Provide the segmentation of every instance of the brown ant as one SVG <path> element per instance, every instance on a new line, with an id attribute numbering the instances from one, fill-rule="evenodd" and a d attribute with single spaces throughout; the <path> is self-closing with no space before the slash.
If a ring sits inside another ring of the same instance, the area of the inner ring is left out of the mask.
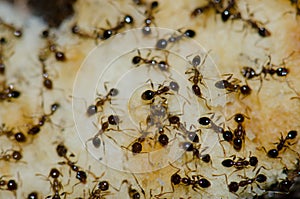
<path id="1" fill-rule="evenodd" d="M 281 133 L 281 137 L 278 143 L 274 143 L 277 144 L 276 149 L 271 149 L 267 152 L 267 156 L 271 158 L 277 158 L 279 154 L 280 151 L 284 148 L 288 148 L 290 147 L 286 145 L 293 145 L 288 142 L 287 141 L 295 139 L 297 136 L 297 131 L 293 130 L 291 130 L 291 132 L 290 130 L 284 139 L 282 134 Z M 265 151 L 266 151 L 264 147 L 262 147 Z M 294 151 L 291 149 L 290 149 L 290 150 Z M 298 154 L 297 151 L 296 153 Z"/>
<path id="2" fill-rule="evenodd" d="M 249 156 L 249 160 L 247 160 L 244 158 L 238 158 L 235 162 L 236 157 L 237 156 L 233 155 L 233 159 L 227 159 L 223 160 L 221 164 L 225 167 L 234 167 L 238 170 L 240 170 L 246 168 L 246 167 L 251 166 L 255 169 L 258 163 L 258 160 L 256 156 Z"/>
<path id="3" fill-rule="evenodd" d="M 267 37 L 271 36 L 271 32 L 266 28 L 265 28 L 263 23 L 254 19 L 250 18 L 247 19 L 243 18 L 240 14 L 235 16 L 236 19 L 240 19 L 242 21 L 246 24 L 250 26 L 251 28 L 256 30 L 259 36 L 263 37 Z M 249 8 L 247 4 L 246 8 L 248 13 L 249 13 Z M 250 16 L 251 18 L 253 15 L 253 13 L 251 13 Z"/>
<path id="4" fill-rule="evenodd" d="M 157 66 L 160 71 L 164 72 L 168 72 L 170 68 L 170 64 L 168 62 L 168 52 L 165 53 L 165 60 L 161 60 L 159 61 L 155 59 L 158 56 L 155 56 L 149 59 L 148 57 L 150 56 L 151 51 L 148 53 L 146 58 L 141 57 L 141 54 L 139 49 L 137 50 L 138 54 L 138 55 L 133 57 L 132 59 L 132 63 L 137 67 L 141 65 L 141 64 L 145 64 L 150 67 L 152 66 L 153 68 Z"/>
<path id="5" fill-rule="evenodd" d="M 18 29 L 13 26 L 13 25 L 5 23 L 3 20 L 3 19 L 0 18 L 0 25 L 1 25 L 13 32 L 13 35 L 18 38 L 22 37 L 23 34 L 21 29 Z"/>
<path id="6" fill-rule="evenodd" d="M 87 110 L 86 114 L 89 116 L 91 116 L 97 113 L 99 108 L 102 110 L 104 105 L 106 102 L 110 102 L 111 104 L 112 97 L 114 97 L 119 94 L 119 90 L 115 88 L 111 88 L 106 95 L 97 94 L 99 95 L 98 96 L 95 101 L 96 101 L 95 104 L 90 105 Z M 107 90 L 107 87 L 105 83 L 104 86 L 105 90 Z"/>
<path id="7" fill-rule="evenodd" d="M 109 182 L 107 181 L 101 181 L 97 183 L 93 188 L 91 192 L 89 192 L 89 197 L 87 198 L 92 199 L 102 199 L 104 196 L 112 194 L 108 191 L 110 187 L 109 186 Z"/>
<path id="8" fill-rule="evenodd" d="M 40 61 L 42 65 L 42 70 L 43 84 L 46 89 L 52 90 L 53 86 L 53 82 L 52 81 L 49 77 L 48 71 L 47 71 L 45 62 L 42 60 L 40 60 Z"/>
<path id="9" fill-rule="evenodd" d="M 124 20 L 122 20 L 115 26 L 111 28 L 107 29 L 106 29 L 101 28 L 102 31 L 103 29 L 102 35 L 98 33 L 97 34 L 97 38 L 103 40 L 109 39 L 112 36 L 118 33 L 119 30 L 125 27 L 125 25 L 129 24 L 129 25 L 134 23 L 134 21 L 133 17 L 129 15 L 125 15 L 123 19 Z M 107 22 L 109 25 L 110 27 L 110 24 L 107 20 Z"/>
<path id="10" fill-rule="evenodd" d="M 142 29 L 142 33 L 145 35 L 147 35 L 151 34 L 151 27 L 150 29 L 151 24 L 155 24 L 154 19 L 155 21 L 155 17 L 153 16 L 153 12 L 157 9 L 159 5 L 158 1 L 153 1 L 148 5 L 146 5 L 148 8 L 147 7 L 144 13 L 144 14 L 146 17 L 146 19 L 144 21 L 144 25 Z"/>
<path id="11" fill-rule="evenodd" d="M 173 33 L 169 38 L 165 39 L 164 38 L 160 39 L 156 42 L 156 48 L 161 50 L 166 48 L 169 43 L 174 44 L 174 43 L 178 43 L 180 41 L 184 38 L 194 38 L 196 34 L 196 32 L 194 30 L 190 29 L 188 29 L 183 32 L 182 32 L 180 28 L 178 31 L 181 34 L 175 33 Z"/>
<path id="12" fill-rule="evenodd" d="M 13 179 L 7 180 L 9 181 L 2 179 L 8 176 L 1 176 L 0 179 L 0 190 L 6 190 L 12 192 L 16 197 L 16 192 L 18 188 L 18 183 Z"/>
<path id="13" fill-rule="evenodd" d="M 27 131 L 28 135 L 35 135 L 39 133 L 42 126 L 44 126 L 45 122 L 49 121 L 51 116 L 55 113 L 60 106 L 61 105 L 57 103 L 53 103 L 50 108 L 50 113 L 48 114 L 43 114 L 39 119 L 38 123 L 34 125 Z"/>
<path id="14" fill-rule="evenodd" d="M 76 180 L 77 178 L 80 182 L 81 183 L 86 184 L 87 180 L 87 176 L 86 172 L 82 170 L 79 166 L 76 165 L 76 162 L 71 161 L 69 157 L 67 155 L 68 150 L 66 146 L 64 144 L 60 143 L 61 144 L 58 144 L 56 148 L 56 153 L 57 151 L 58 156 L 62 157 L 66 160 L 58 163 L 58 164 L 63 165 L 68 165 L 72 171 L 76 172 Z M 74 154 L 69 155 L 72 156 L 74 156 Z"/>
<path id="15" fill-rule="evenodd" d="M 235 19 L 237 19 L 241 17 L 241 14 L 238 10 L 237 12 L 236 5 L 236 1 L 234 0 L 229 0 L 228 3 L 227 7 L 222 11 L 221 16 L 223 22 L 225 22 L 229 20 L 230 18 Z"/>
<path id="16" fill-rule="evenodd" d="M 27 139 L 24 133 L 22 132 L 20 132 L 14 133 L 13 128 L 9 128 L 3 123 L 0 127 L 0 136 L 5 135 L 6 135 L 8 139 L 9 137 L 10 139 L 12 138 L 19 143 L 23 143 L 26 142 Z"/>
<path id="17" fill-rule="evenodd" d="M 147 90 L 142 93 L 141 98 L 142 100 L 147 101 L 152 101 L 153 104 L 154 101 L 156 96 L 160 96 L 164 94 L 164 95 L 169 94 L 173 94 L 169 92 L 171 90 L 169 86 L 159 85 L 157 90 Z M 152 82 L 149 83 L 151 83 L 151 87 L 153 88 L 154 87 Z"/>
<path id="18" fill-rule="evenodd" d="M 200 55 L 197 55 L 193 58 L 191 62 L 189 62 L 192 66 L 192 68 L 190 68 L 184 73 L 187 74 L 192 74 L 192 75 L 188 80 L 193 84 L 192 86 L 192 90 L 195 95 L 200 98 L 204 100 L 206 105 L 208 109 L 211 109 L 208 104 L 206 98 L 202 96 L 202 92 L 198 84 L 199 83 L 205 86 L 205 85 L 203 82 L 203 76 L 200 71 L 201 70 L 197 68 L 198 66 L 200 67 L 204 64 L 209 52 L 205 55 L 205 56 L 202 62 Z"/>
<path id="19" fill-rule="evenodd" d="M 48 177 L 45 178 L 50 182 L 50 183 L 53 194 L 46 197 L 46 198 L 59 199 L 62 197 L 60 196 L 64 196 L 64 198 L 66 198 L 66 194 L 69 194 L 66 192 L 60 193 L 63 189 L 63 185 L 61 181 L 59 179 L 60 176 L 62 176 L 61 172 L 57 169 L 56 168 L 52 168 L 49 173 Z M 46 177 L 44 176 L 40 174 L 36 174 L 37 176 L 41 176 Z"/>
<path id="20" fill-rule="evenodd" d="M 112 137 L 103 133 L 113 130 L 115 130 L 108 127 L 111 125 L 119 125 L 120 120 L 118 116 L 116 115 L 110 115 L 107 119 L 107 121 L 105 122 L 102 121 L 103 117 L 101 120 L 101 129 L 99 129 L 97 133 L 91 138 L 86 141 L 86 145 L 87 147 L 87 142 L 92 141 L 92 143 L 95 148 L 99 148 L 101 144 L 101 139 L 102 141 L 102 143 L 104 151 L 105 151 L 105 145 L 104 140 L 99 138 L 99 135 L 101 138 L 103 134 L 104 135 L 106 136 L 115 142 L 116 142 Z"/>
<path id="21" fill-rule="evenodd" d="M 9 102 L 12 100 L 10 99 L 15 99 L 20 97 L 21 93 L 20 91 L 16 90 L 12 84 L 10 84 L 7 86 L 4 85 L 2 90 L 0 90 L 0 101 L 3 100 L 1 101 L 7 100 Z"/>
<path id="22" fill-rule="evenodd" d="M 49 54 L 50 53 L 54 53 L 57 61 L 62 61 L 62 62 L 66 60 L 66 58 L 65 53 L 59 50 L 57 45 L 53 40 L 51 37 L 49 30 L 44 30 L 41 35 L 43 39 L 46 39 L 47 45 L 44 49 L 43 48 L 39 55 L 39 60 L 44 61 L 48 58 Z M 53 35 L 52 37 L 54 37 Z"/>
<path id="23" fill-rule="evenodd" d="M 246 134 L 244 126 L 243 128 L 243 123 L 246 117 L 248 120 L 249 118 L 243 114 L 239 113 L 238 113 L 233 116 L 234 118 L 234 120 L 237 124 L 236 130 L 235 128 L 234 131 L 233 146 L 235 150 L 240 151 L 243 145 L 243 141 L 245 140 L 245 134 Z"/>
<path id="24" fill-rule="evenodd" d="M 227 79 L 222 80 L 218 81 L 215 83 L 215 87 L 219 89 L 224 89 L 228 91 L 229 92 L 227 93 L 236 92 L 246 97 L 247 96 L 251 94 L 252 90 L 247 84 L 244 85 L 240 85 L 240 80 L 236 79 L 234 79 L 231 81 L 229 81 L 232 77 L 234 75 L 230 74 L 229 74 Z"/>
<path id="25" fill-rule="evenodd" d="M 27 199 L 39 199 L 38 193 L 36 191 L 32 191 L 34 192 L 29 193 L 27 197 Z"/>
<path id="26" fill-rule="evenodd" d="M 245 190 L 248 185 L 251 185 L 251 191 L 253 191 L 253 184 L 255 183 L 259 189 L 262 189 L 259 184 L 259 183 L 263 183 L 267 181 L 267 176 L 263 174 L 259 174 L 261 168 L 264 168 L 262 167 L 259 169 L 258 169 L 254 177 L 252 178 L 241 176 L 239 176 L 243 178 L 246 179 L 239 182 L 236 182 L 234 181 L 229 184 L 228 183 L 228 179 L 226 174 L 220 174 L 225 176 L 226 183 L 228 187 L 229 191 L 230 192 L 236 194 L 236 193 L 239 189 L 240 188 L 245 187 L 243 191 L 242 192 Z M 221 176 L 219 175 L 213 175 L 216 176 Z"/>
<path id="27" fill-rule="evenodd" d="M 9 161 L 13 160 L 17 162 L 21 160 L 23 158 L 22 151 L 23 150 L 19 150 L 9 149 L 10 150 L 2 151 L 0 155 L 0 160 Z"/>
<path id="28" fill-rule="evenodd" d="M 198 193 L 200 193 L 201 188 L 204 189 L 209 188 L 211 185 L 210 181 L 205 178 L 201 175 L 194 175 L 191 177 L 188 176 L 182 177 L 178 174 L 180 171 L 180 169 L 175 167 L 171 164 L 169 164 L 173 167 L 177 169 L 177 171 L 172 175 L 170 179 L 172 188 L 172 191 L 168 192 L 161 193 L 157 195 L 154 196 L 157 198 L 159 198 L 164 195 L 170 193 L 174 193 L 175 188 L 173 187 L 179 185 L 183 185 L 187 187 L 189 187 L 191 186 L 194 191 Z"/>

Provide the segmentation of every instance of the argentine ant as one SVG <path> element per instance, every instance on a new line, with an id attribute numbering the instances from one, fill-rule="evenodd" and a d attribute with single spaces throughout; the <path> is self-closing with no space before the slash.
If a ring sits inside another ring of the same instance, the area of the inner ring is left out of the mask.
<path id="1" fill-rule="evenodd" d="M 287 141 L 295 139 L 297 135 L 297 131 L 293 130 L 291 130 L 291 132 L 290 130 L 284 139 L 282 134 L 281 133 L 281 137 L 278 143 L 274 143 L 277 144 L 276 149 L 271 149 L 267 152 L 267 156 L 271 158 L 277 158 L 279 154 L 280 151 L 284 148 L 288 148 L 290 147 L 286 145 L 293 145 L 288 142 Z M 264 147 L 262 148 L 266 151 Z M 290 150 L 294 151 L 291 149 L 290 149 Z M 297 151 L 296 153 L 298 154 Z"/>
<path id="2" fill-rule="evenodd" d="M 95 101 L 96 101 L 95 104 L 90 105 L 87 110 L 86 114 L 89 116 L 91 116 L 97 113 L 99 108 L 102 110 L 103 110 L 103 106 L 104 106 L 106 102 L 110 102 L 111 104 L 112 97 L 114 97 L 118 95 L 119 94 L 119 90 L 115 88 L 111 88 L 106 95 L 104 95 L 98 94 L 98 96 Z M 104 86 L 105 90 L 107 90 L 107 87 L 105 83 Z"/>

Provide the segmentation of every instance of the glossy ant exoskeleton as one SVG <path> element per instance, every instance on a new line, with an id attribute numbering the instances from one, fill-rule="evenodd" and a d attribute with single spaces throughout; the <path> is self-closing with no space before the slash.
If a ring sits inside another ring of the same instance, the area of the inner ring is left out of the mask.
<path id="1" fill-rule="evenodd" d="M 238 11 L 237 10 L 236 5 L 236 1 L 234 0 L 229 0 L 228 3 L 227 7 L 222 11 L 221 16 L 223 22 L 225 22 L 229 20 L 230 18 L 233 19 L 239 19 L 241 17 L 241 13 Z"/>
<path id="2" fill-rule="evenodd" d="M 39 59 L 40 61 L 44 61 L 48 58 L 49 54 L 50 53 L 54 53 L 57 61 L 62 61 L 62 62 L 66 60 L 66 58 L 65 53 L 59 50 L 58 49 L 58 45 L 54 42 L 52 37 L 54 37 L 52 34 L 51 36 L 49 30 L 44 30 L 41 35 L 42 38 L 45 39 L 46 39 L 47 45 L 46 47 L 42 49 L 39 55 Z"/>
<path id="3" fill-rule="evenodd" d="M 6 190 L 12 192 L 16 198 L 16 192 L 18 188 L 18 183 L 13 179 L 7 180 L 9 181 L 2 179 L 8 176 L 1 176 L 0 179 L 0 190 Z"/>
<path id="4" fill-rule="evenodd" d="M 5 23 L 3 20 L 3 19 L 0 18 L 0 26 L 3 26 L 9 30 L 12 31 L 14 36 L 18 38 L 22 37 L 23 33 L 21 29 L 18 29 L 13 26 L 13 25 Z"/>
<path id="5" fill-rule="evenodd" d="M 17 162 L 21 160 L 23 158 L 22 149 L 19 150 L 9 149 L 10 150 L 2 151 L 0 155 L 0 160 L 8 161 L 12 161 L 13 160 Z"/>
<path id="6" fill-rule="evenodd" d="M 27 199 L 39 199 L 39 196 L 37 192 L 36 191 L 32 191 L 34 192 L 29 193 L 27 197 Z"/>
<path id="7" fill-rule="evenodd" d="M 47 196 L 46 198 L 59 199 L 62 197 L 60 196 L 64 196 L 64 198 L 66 198 L 67 192 L 60 193 L 63 189 L 64 188 L 62 183 L 59 177 L 62 176 L 61 172 L 57 169 L 56 168 L 52 168 L 49 173 L 48 177 L 45 178 L 48 179 L 46 180 L 50 182 L 52 193 L 53 191 L 52 195 Z M 41 176 L 46 177 L 40 174 L 36 174 L 37 176 Z"/>
<path id="8" fill-rule="evenodd" d="M 60 106 L 58 103 L 53 103 L 50 108 L 50 113 L 48 114 L 43 114 L 39 119 L 38 123 L 34 125 L 27 131 L 28 135 L 35 135 L 39 133 L 42 126 L 44 126 L 45 122 L 49 121 L 51 116 L 55 113 Z"/>
<path id="9" fill-rule="evenodd" d="M 284 148 L 288 148 L 293 151 L 294 150 L 290 149 L 288 145 L 293 145 L 288 142 L 287 141 L 295 139 L 297 136 L 297 131 L 293 130 L 291 130 L 291 132 L 290 130 L 284 139 L 282 134 L 281 133 L 281 137 L 278 143 L 274 143 L 277 144 L 276 149 L 271 149 L 267 152 L 267 156 L 271 158 L 277 158 L 279 154 L 280 151 Z M 262 147 L 265 151 L 266 151 L 264 147 Z M 297 154 L 299 153 L 297 152 L 296 152 Z"/>
<path id="10" fill-rule="evenodd" d="M 21 93 L 20 91 L 16 90 L 12 84 L 10 84 L 7 86 L 3 85 L 3 89 L 0 92 L 0 101 L 5 101 L 3 100 L 11 101 L 11 99 L 15 99 L 20 97 Z"/>

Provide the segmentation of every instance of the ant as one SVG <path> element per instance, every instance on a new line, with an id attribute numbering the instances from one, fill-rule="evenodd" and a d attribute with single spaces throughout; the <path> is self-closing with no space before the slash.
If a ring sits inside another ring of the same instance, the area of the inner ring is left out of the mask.
<path id="1" fill-rule="evenodd" d="M 87 176 L 86 172 L 82 170 L 79 166 L 76 165 L 76 162 L 71 161 L 69 157 L 67 157 L 67 154 L 68 150 L 66 146 L 65 145 L 61 143 L 62 144 L 58 144 L 56 148 L 56 153 L 57 151 L 58 156 L 62 157 L 66 160 L 58 163 L 58 164 L 63 165 L 68 165 L 72 171 L 76 172 L 76 177 L 80 182 L 81 183 L 85 184 L 87 181 Z M 73 154 L 69 155 L 72 157 L 75 155 Z"/>
<path id="2" fill-rule="evenodd" d="M 209 127 L 209 128 L 213 130 L 214 132 L 223 134 L 223 137 L 225 132 L 227 133 L 224 129 L 223 127 L 219 126 L 213 122 L 210 118 L 206 117 L 202 117 L 198 119 L 199 124 L 207 127 L 208 125 Z M 224 136 L 227 137 L 231 137 L 229 136 Z"/>
<path id="3" fill-rule="evenodd" d="M 49 30 L 44 30 L 41 35 L 41 37 L 47 41 L 47 47 L 43 49 L 39 55 L 39 60 L 45 61 L 47 59 L 49 51 L 55 54 L 55 57 L 57 61 L 61 61 L 62 62 L 66 60 L 66 57 L 64 52 L 58 50 L 57 47 L 58 47 L 56 43 L 50 38 L 50 34 Z"/>
<path id="4" fill-rule="evenodd" d="M 13 193 L 16 197 L 16 192 L 18 188 L 18 183 L 13 179 L 7 180 L 9 181 L 2 179 L 6 177 L 7 176 L 1 176 L 0 179 L 0 190 L 6 190 L 12 192 L 13 192 Z"/>
<path id="5" fill-rule="evenodd" d="M 153 11 L 154 13 L 155 9 L 157 9 L 159 5 L 158 1 L 155 1 L 151 2 L 148 6 L 147 4 L 148 8 L 145 11 L 144 15 L 146 15 L 146 19 L 144 21 L 144 25 L 142 29 L 142 33 L 145 35 L 148 35 L 152 33 L 150 32 L 152 32 L 150 27 L 152 23 L 155 24 L 154 19 L 155 21 L 155 17 L 153 15 Z"/>
<path id="6" fill-rule="evenodd" d="M 274 143 L 277 144 L 276 149 L 271 149 L 267 152 L 267 156 L 271 158 L 277 158 L 279 154 L 280 151 L 284 148 L 290 148 L 286 145 L 286 141 L 288 145 L 293 145 L 287 142 L 288 140 L 292 140 L 296 138 L 297 136 L 297 131 L 293 130 L 291 130 L 291 132 L 290 130 L 284 139 L 282 134 L 281 133 L 281 137 L 278 143 Z M 262 148 L 266 151 L 264 147 Z M 297 151 L 296 153 L 298 154 Z"/>
<path id="7" fill-rule="evenodd" d="M 132 63 L 138 67 L 139 66 L 142 64 L 147 64 L 145 65 L 154 67 L 156 66 L 158 67 L 160 71 L 167 72 L 168 72 L 170 68 L 170 64 L 168 62 L 168 52 L 165 53 L 165 60 L 158 61 L 155 59 L 157 56 L 150 58 L 151 59 L 141 57 L 141 54 L 138 48 L 138 55 L 133 57 L 132 59 Z M 147 56 L 148 58 L 151 52 L 150 53 L 150 50 Z"/>
<path id="8" fill-rule="evenodd" d="M 237 161 L 235 161 L 236 157 L 237 156 L 233 155 L 233 159 L 226 159 L 222 161 L 222 165 L 225 167 L 233 167 L 233 166 L 238 170 L 244 169 L 245 168 L 250 165 L 250 166 L 255 167 L 254 170 L 256 167 L 258 163 L 258 160 L 256 156 L 251 156 L 250 154 L 249 160 L 247 160 L 244 158 L 238 158 Z"/>
<path id="9" fill-rule="evenodd" d="M 255 183 L 259 189 L 262 189 L 259 184 L 259 183 L 263 183 L 267 181 L 267 176 L 263 174 L 259 174 L 261 168 L 259 169 L 258 169 L 254 177 L 252 178 L 241 176 L 239 176 L 243 178 L 246 179 L 239 182 L 236 182 L 234 181 L 229 184 L 228 183 L 228 179 L 226 175 L 227 174 L 220 174 L 225 176 L 226 183 L 228 187 L 229 191 L 230 192 L 236 194 L 240 187 L 245 187 L 243 191 L 245 190 L 248 185 L 251 185 L 251 191 L 253 191 L 253 185 L 251 184 Z M 217 176 L 216 174 L 215 176 Z"/>
<path id="10" fill-rule="evenodd" d="M 11 101 L 12 97 L 13 98 L 15 99 L 20 97 L 21 93 L 20 91 L 16 90 L 12 84 L 9 84 L 6 88 L 4 85 L 4 89 L 0 91 L 0 100 L 6 100 Z"/>
<path id="11" fill-rule="evenodd" d="M 44 127 L 45 122 L 49 121 L 51 116 L 55 113 L 60 106 L 61 105 L 57 103 L 53 103 L 50 108 L 50 113 L 48 114 L 43 114 L 39 119 L 38 123 L 32 126 L 27 132 L 29 135 L 35 135 L 39 133 L 40 131 L 40 129 L 43 125 Z"/>
<path id="12" fill-rule="evenodd" d="M 104 29 L 100 28 L 104 31 L 103 32 L 101 36 L 98 32 L 97 34 L 97 38 L 104 40 L 108 39 L 112 36 L 118 33 L 119 30 L 125 27 L 126 24 L 133 24 L 134 22 L 134 21 L 133 17 L 129 15 L 125 15 L 123 19 L 114 27 L 108 29 Z M 80 32 L 73 27 L 72 31 L 74 29 L 76 34 L 80 34 Z M 109 25 L 111 24 L 107 21 L 107 22 Z M 74 31 L 73 32 L 74 34 Z"/>
<path id="13" fill-rule="evenodd" d="M 228 91 L 228 93 L 235 92 L 236 92 L 243 95 L 243 96 L 247 96 L 251 94 L 252 90 L 247 84 L 245 85 L 240 85 L 240 80 L 236 79 L 234 79 L 231 81 L 229 81 L 232 77 L 234 75 L 230 74 L 229 74 L 227 79 L 225 79 L 218 81 L 215 83 L 215 87 L 219 89 L 224 89 Z"/>
<path id="14" fill-rule="evenodd" d="M 241 13 L 240 12 L 236 10 L 236 1 L 234 0 L 229 0 L 228 3 L 227 7 L 222 11 L 221 16 L 223 22 L 225 22 L 229 20 L 231 16 L 232 19 L 237 19 L 241 17 Z"/>
<path id="15" fill-rule="evenodd" d="M 194 30 L 190 29 L 188 29 L 183 32 L 182 33 L 180 29 L 177 31 L 181 34 L 174 33 L 168 38 L 167 39 L 167 40 L 163 38 L 158 40 L 156 43 L 156 48 L 160 50 L 162 50 L 166 48 L 169 42 L 170 43 L 176 43 L 183 39 L 184 38 L 194 38 L 196 34 L 196 32 Z"/>
<path id="16" fill-rule="evenodd" d="M 211 186 L 211 184 L 209 180 L 200 175 L 194 175 L 191 177 L 190 177 L 186 175 L 186 177 L 182 177 L 178 174 L 180 170 L 180 169 L 175 167 L 171 164 L 169 164 L 173 167 L 177 169 L 177 171 L 172 175 L 170 179 L 172 187 L 172 191 L 170 192 L 161 193 L 161 194 L 154 196 L 157 198 L 158 198 L 168 193 L 174 193 L 174 187 L 175 185 L 179 185 L 181 184 L 187 187 L 192 187 L 192 189 L 198 193 L 199 193 L 200 188 L 206 189 L 207 188 Z"/>
<path id="17" fill-rule="evenodd" d="M 54 168 L 52 168 L 49 173 L 48 177 L 45 178 L 50 182 L 51 188 L 53 192 L 53 195 L 48 196 L 45 198 L 51 198 L 52 196 L 52 199 L 60 199 L 62 195 L 65 199 L 66 197 L 67 192 L 60 193 L 63 189 L 63 185 L 61 181 L 58 178 L 62 175 L 58 169 Z M 44 176 L 40 174 L 35 174 L 38 176 Z M 52 181 L 49 179 L 52 178 Z"/>
<path id="18" fill-rule="evenodd" d="M 154 102 L 154 98 L 157 96 L 159 96 L 163 94 L 173 94 L 169 92 L 171 90 L 169 86 L 167 86 L 159 85 L 158 89 L 156 90 L 147 90 L 143 92 L 141 96 L 142 100 L 148 101 L 152 100 L 150 101 Z M 154 87 L 152 82 L 151 81 L 151 85 L 152 89 Z"/>
<path id="19" fill-rule="evenodd" d="M 208 109 L 212 109 L 208 106 L 206 98 L 202 96 L 202 93 L 200 87 L 198 86 L 198 82 L 199 83 L 205 86 L 205 84 L 201 81 L 203 80 L 203 76 L 197 67 L 199 66 L 199 67 L 203 65 L 204 64 L 209 52 L 205 55 L 205 56 L 202 62 L 200 55 L 197 55 L 193 58 L 191 62 L 189 62 L 192 66 L 192 68 L 190 68 L 184 73 L 187 74 L 193 74 L 188 80 L 193 84 L 192 87 L 192 89 L 195 95 L 200 98 L 204 100 Z"/>
<path id="20" fill-rule="evenodd" d="M 90 105 L 87 110 L 86 114 L 89 116 L 91 116 L 97 113 L 98 112 L 98 108 L 101 108 L 102 111 L 104 105 L 106 102 L 110 102 L 111 104 L 112 97 L 114 97 L 118 95 L 119 94 L 119 90 L 115 88 L 111 88 L 106 95 L 104 95 L 98 94 L 98 96 L 95 101 L 96 101 L 95 104 Z M 107 90 L 107 87 L 105 83 L 104 86 L 105 90 Z"/>
<path id="21" fill-rule="evenodd" d="M 89 194 L 89 199 L 101 199 L 105 196 L 110 194 L 109 189 L 109 182 L 107 181 L 100 181 L 99 183 L 94 186 L 92 190 Z"/>
<path id="22" fill-rule="evenodd" d="M 21 29 L 18 29 L 13 26 L 13 25 L 5 23 L 0 17 L 0 25 L 4 26 L 5 27 L 11 31 L 12 31 L 14 36 L 18 38 L 22 37 L 23 34 Z"/>
<path id="23" fill-rule="evenodd" d="M 29 193 L 27 197 L 27 199 L 38 199 L 39 197 L 38 198 L 38 193 L 34 191 L 30 193 Z"/>
<path id="24" fill-rule="evenodd" d="M 243 22 L 247 24 L 252 28 L 256 30 L 259 36 L 263 37 L 267 37 L 271 36 L 271 32 L 266 28 L 265 28 L 263 23 L 254 19 L 248 18 L 249 19 L 245 19 L 239 14 L 234 17 L 237 19 L 239 19 L 243 21 Z M 249 8 L 247 4 L 246 8 L 248 13 L 249 13 Z M 251 15 L 250 13 L 250 17 L 251 17 L 253 16 L 253 12 Z"/>
<path id="25" fill-rule="evenodd" d="M 10 150 L 2 151 L 0 155 L 0 160 L 8 161 L 15 160 L 16 162 L 22 159 L 23 158 L 22 151 L 23 150 L 18 150 L 8 149 Z"/>
<path id="26" fill-rule="evenodd" d="M 43 84 L 46 89 L 52 90 L 53 86 L 53 82 L 52 81 L 49 77 L 48 71 L 47 71 L 45 62 L 43 61 L 45 60 L 40 60 L 40 61 L 42 65 L 42 70 Z"/>
<path id="27" fill-rule="evenodd" d="M 107 121 L 105 122 L 102 121 L 103 117 L 101 120 L 101 129 L 99 129 L 97 133 L 91 138 L 86 141 L 86 143 L 91 140 L 92 140 L 92 143 L 95 148 L 99 148 L 101 144 L 101 141 L 99 137 L 100 136 L 101 136 L 106 132 L 107 132 L 114 129 L 112 129 L 109 128 L 109 125 L 118 125 L 120 121 L 119 116 L 115 115 L 110 115 L 107 119 Z M 103 140 L 102 139 L 102 144 L 105 151 L 105 144 Z M 110 136 L 105 134 L 107 137 L 113 140 L 115 140 Z"/>
<path id="28" fill-rule="evenodd" d="M 234 118 L 234 120 L 237 124 L 237 126 L 235 130 L 234 129 L 234 134 L 233 145 L 235 150 L 240 151 L 242 147 L 243 143 L 244 138 L 245 140 L 245 134 L 246 134 L 245 130 L 243 126 L 243 123 L 245 119 L 246 118 L 250 119 L 248 117 L 240 113 L 238 113 L 233 116 Z"/>

